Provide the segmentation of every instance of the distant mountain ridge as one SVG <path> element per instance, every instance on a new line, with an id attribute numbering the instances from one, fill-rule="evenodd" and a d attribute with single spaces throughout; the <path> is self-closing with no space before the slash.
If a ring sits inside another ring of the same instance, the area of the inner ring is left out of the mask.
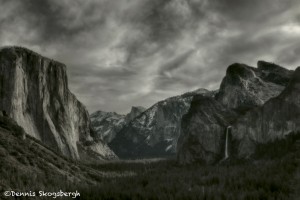
<path id="1" fill-rule="evenodd" d="M 166 99 L 155 104 L 138 116 L 119 131 L 114 139 L 108 144 L 118 156 L 125 159 L 149 158 L 158 157 L 175 156 L 176 152 L 176 146 L 180 131 L 180 122 L 182 117 L 188 110 L 190 106 L 190 103 L 194 95 L 201 94 L 208 96 L 214 96 L 216 92 L 212 92 L 205 89 L 200 89 L 184 94 Z"/>
<path id="2" fill-rule="evenodd" d="M 96 134 L 95 137 L 96 137 L 102 140 L 106 143 L 110 143 L 115 137 L 118 131 L 119 131 L 128 123 L 136 117 L 146 110 L 146 109 L 140 106 L 138 107 L 132 107 L 130 112 L 126 115 L 121 115 L 114 112 L 110 112 L 98 111 L 95 112 L 90 115 L 91 120 L 91 124 Z"/>
<path id="3" fill-rule="evenodd" d="M 261 122 L 256 122 L 250 130 L 247 126 L 251 124 L 249 117 L 262 107 L 265 107 L 266 102 L 273 101 L 286 89 L 295 75 L 294 70 L 288 70 L 276 64 L 263 61 L 258 61 L 256 68 L 244 64 L 236 63 L 232 64 L 227 68 L 226 75 L 222 81 L 219 90 L 211 92 L 205 89 L 201 89 L 166 99 L 155 104 L 145 111 L 131 120 L 124 122 L 125 117 L 113 115 L 117 120 L 112 127 L 116 127 L 108 143 L 115 153 L 122 159 L 133 159 L 174 156 L 177 152 L 177 157 L 180 163 L 189 163 L 198 162 L 213 163 L 224 158 L 224 148 L 233 148 L 233 142 L 240 144 L 234 147 L 239 149 L 234 151 L 226 149 L 227 154 L 238 156 L 252 155 L 256 144 L 250 141 L 262 142 L 258 136 L 252 136 L 252 130 L 257 129 L 256 135 L 263 130 L 259 129 Z M 290 122 L 283 127 L 287 127 L 284 132 L 296 132 L 299 130 L 291 127 L 300 126 L 295 122 Z M 263 141 L 266 142 L 271 138 L 279 138 L 279 132 L 274 135 Z M 250 118 L 254 121 L 262 118 L 255 114 L 257 118 Z M 281 116 L 286 111 L 281 109 Z M 118 128 L 117 123 L 123 124 Z M 269 123 L 268 127 L 274 126 Z M 297 108 L 293 113 L 297 113 Z M 228 131 L 227 127 L 231 127 Z"/>

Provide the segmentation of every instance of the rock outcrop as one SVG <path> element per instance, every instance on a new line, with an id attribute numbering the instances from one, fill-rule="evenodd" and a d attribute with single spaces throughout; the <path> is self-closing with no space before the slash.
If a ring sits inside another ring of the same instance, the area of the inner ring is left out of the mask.
<path id="1" fill-rule="evenodd" d="M 290 71 L 272 63 L 268 63 L 263 61 L 258 61 L 258 68 L 251 67 L 244 64 L 240 64 L 236 63 L 231 65 L 227 68 L 226 75 L 223 80 L 221 84 L 219 92 L 215 98 L 228 108 L 244 111 L 253 107 L 261 105 L 271 98 L 279 95 L 287 84 L 290 79 L 292 75 L 292 71 Z"/>
<path id="2" fill-rule="evenodd" d="M 111 112 L 97 111 L 91 114 L 90 119 L 91 117 L 91 125 L 95 132 L 95 137 L 102 140 L 106 143 L 110 143 L 115 137 L 117 133 L 118 132 L 126 125 L 135 118 L 145 111 L 146 109 L 142 107 L 137 107 L 133 106 L 130 112 L 126 115 L 121 115 L 114 112 Z"/>
<path id="3" fill-rule="evenodd" d="M 137 117 L 146 110 L 146 108 L 139 106 L 134 106 L 130 109 L 132 110 L 125 116 L 125 122 L 128 123 L 130 122 Z"/>
<path id="4" fill-rule="evenodd" d="M 256 144 L 261 144 L 266 143 L 273 140 L 277 138 L 283 138 L 292 132 L 298 132 L 300 129 L 300 67 L 298 67 L 294 73 L 289 83 L 282 93 L 278 96 L 271 99 L 262 106 L 254 109 L 248 112 L 243 116 L 240 117 L 232 126 L 232 137 L 239 141 L 238 150 L 238 157 L 249 157 L 255 150 Z"/>
<path id="5" fill-rule="evenodd" d="M 86 152 L 90 148 L 87 143 L 95 145 L 93 137 L 90 134 L 90 122 L 88 113 L 85 108 L 68 89 L 66 66 L 63 64 L 44 57 L 27 49 L 19 47 L 8 47 L 0 50 L 0 110 L 4 110 L 8 116 L 15 120 L 28 134 L 43 142 L 43 143 L 68 157 L 75 159 L 79 159 L 78 145 L 81 145 Z M 108 149 L 109 152 L 94 151 L 98 155 L 106 154 L 115 155 Z"/>
<path id="6" fill-rule="evenodd" d="M 241 156 L 250 155 L 255 147 L 254 143 L 267 141 L 280 135 L 280 131 L 285 134 L 295 129 L 299 124 L 295 123 L 297 112 L 289 117 L 284 117 L 292 107 L 292 103 L 281 108 L 280 105 L 284 105 L 283 100 L 278 104 L 279 99 L 286 90 L 290 90 L 290 82 L 291 78 L 295 79 L 292 71 L 286 69 L 275 64 L 259 61 L 258 68 L 251 67 L 243 64 L 234 64 L 229 66 L 227 70 L 226 75 L 221 84 L 220 89 L 213 100 L 201 97 L 195 98 L 189 111 L 183 118 L 181 128 L 181 134 L 178 146 L 178 159 L 180 163 L 185 164 L 196 162 L 212 163 L 224 158 L 224 150 L 226 130 L 228 126 L 233 126 L 230 130 L 230 140 L 235 141 L 239 147 L 237 154 Z M 265 112 L 269 112 L 269 119 L 265 119 Z M 278 119 L 273 118 L 273 114 L 278 110 L 279 114 L 274 115 Z M 263 138 L 267 137 L 263 140 L 258 140 L 258 138 Z M 273 105 L 269 102 L 278 102 Z M 272 130 L 277 129 L 277 134 Z M 260 111 L 263 109 L 268 109 L 265 111 Z M 281 119 L 280 115 L 283 115 Z"/>
<path id="7" fill-rule="evenodd" d="M 155 104 L 133 120 L 118 132 L 115 138 L 109 144 L 113 151 L 121 158 L 130 158 L 130 159 L 159 157 L 172 156 L 176 155 L 176 148 L 177 142 L 180 132 L 180 122 L 183 116 L 188 110 L 193 96 L 200 94 L 207 96 L 212 96 L 216 93 L 204 89 L 200 89 L 195 91 L 184 94 L 180 96 L 175 96 L 159 102 Z"/>

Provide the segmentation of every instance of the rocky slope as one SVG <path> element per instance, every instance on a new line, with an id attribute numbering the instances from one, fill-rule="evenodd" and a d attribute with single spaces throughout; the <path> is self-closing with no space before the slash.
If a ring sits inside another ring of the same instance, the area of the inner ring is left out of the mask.
<path id="1" fill-rule="evenodd" d="M 232 137 L 239 141 L 238 150 L 238 157 L 247 157 L 251 155 L 255 150 L 255 145 L 269 142 L 277 138 L 283 138 L 292 132 L 298 132 L 300 129 L 300 67 L 298 67 L 295 72 L 294 72 L 290 82 L 280 95 L 276 97 L 271 99 L 262 106 L 258 108 L 252 110 L 248 112 L 243 116 L 239 118 L 236 122 L 232 124 Z"/>
<path id="2" fill-rule="evenodd" d="M 113 112 L 96 111 L 90 115 L 91 123 L 91 125 L 95 132 L 95 136 L 100 139 L 104 141 L 105 143 L 109 143 L 115 136 L 118 131 L 124 126 L 125 122 L 124 117 L 125 119 L 125 115 L 121 115 L 114 112 Z"/>
<path id="3" fill-rule="evenodd" d="M 122 172 L 112 169 L 110 171 L 93 168 L 95 161 L 91 165 L 86 162 L 70 159 L 58 153 L 44 144 L 40 141 L 26 133 L 22 127 L 18 126 L 16 122 L 10 118 L 2 116 L 0 110 L 0 161 L 1 165 L 0 170 L 0 199 L 10 199 L 3 196 L 3 192 L 9 190 L 16 191 L 37 191 L 41 190 L 58 191 L 61 189 L 72 187 L 78 189 L 84 187 L 90 188 L 91 187 L 98 183 L 103 183 L 103 179 L 135 175 L 133 173 L 127 172 Z M 96 162 L 99 164 L 104 162 Z"/>
<path id="4" fill-rule="evenodd" d="M 91 114 L 90 119 L 91 117 L 91 125 L 95 132 L 95 137 L 96 137 L 102 140 L 106 143 L 110 143 L 115 137 L 117 132 L 119 132 L 122 128 L 136 117 L 146 110 L 145 108 L 141 107 L 132 107 L 130 112 L 126 115 L 121 115 L 114 112 L 111 112 L 97 111 Z"/>
<path id="5" fill-rule="evenodd" d="M 196 91 L 187 93 L 180 96 L 175 96 L 159 102 L 155 104 L 133 120 L 118 132 L 116 136 L 109 145 L 120 158 L 130 158 L 132 159 L 150 157 L 161 157 L 175 155 L 176 151 L 176 146 L 180 131 L 180 122 L 182 117 L 188 110 L 190 106 L 190 103 L 194 95 L 198 94 L 202 94 L 206 96 L 212 96 L 216 93 L 203 89 L 200 89 Z"/>
<path id="6" fill-rule="evenodd" d="M 75 182 L 79 182 L 83 181 L 88 182 L 93 182 L 91 178 L 87 174 L 82 172 L 87 171 L 71 160 L 57 153 L 32 136 L 26 134 L 23 128 L 17 125 L 15 121 L 7 117 L 0 116 L 0 160 L 1 164 L 0 177 L 0 191 L 15 189 L 24 186 L 19 183 L 26 180 L 27 184 L 39 185 L 34 182 L 42 182 L 42 180 L 46 181 L 52 179 L 62 179 L 64 176 L 66 181 Z"/>
<path id="7" fill-rule="evenodd" d="M 278 96 L 288 84 L 294 72 L 286 69 L 274 64 L 259 60 L 257 69 L 243 64 L 233 64 L 227 68 L 226 75 L 221 84 L 219 92 L 216 94 L 215 99 L 209 99 L 198 97 L 193 100 L 192 105 L 188 113 L 183 117 L 182 124 L 181 134 L 178 147 L 178 159 L 180 163 L 186 164 L 194 162 L 198 162 L 213 163 L 223 158 L 224 156 L 227 127 L 235 123 L 235 121 L 242 118 L 245 113 L 249 115 L 247 112 L 257 109 L 273 98 Z M 247 145 L 252 146 L 248 141 L 248 136 L 242 137 L 242 135 L 249 135 L 244 130 L 249 130 L 247 126 L 251 124 L 249 119 L 248 122 L 243 123 L 243 126 L 232 127 L 229 132 L 230 136 L 229 141 L 239 141 L 243 138 L 240 149 L 238 154 L 243 154 L 241 149 L 245 149 Z M 285 107 L 281 112 L 287 112 Z M 251 120 L 258 117 L 256 114 Z M 256 134 L 262 134 L 261 130 Z M 276 121 L 271 120 L 271 124 Z M 273 109 L 277 109 L 276 105 Z M 230 146 L 234 146 L 232 143 Z M 255 126 L 260 124 L 255 124 Z"/>
<path id="8" fill-rule="evenodd" d="M 99 141 L 95 141 L 90 134 L 90 122 L 88 113 L 85 108 L 68 89 L 66 66 L 63 64 L 44 57 L 27 49 L 18 47 L 9 47 L 0 49 L 0 109 L 6 112 L 8 116 L 15 120 L 28 134 L 41 141 L 48 146 L 66 156 L 76 159 L 80 159 L 80 153 L 83 153 L 81 158 L 86 158 L 90 150 L 100 157 L 115 157 L 114 153 L 108 148 L 96 148 L 104 145 Z M 99 151 L 99 149 L 105 149 L 105 152 Z M 82 151 L 77 151 L 79 146 Z"/>

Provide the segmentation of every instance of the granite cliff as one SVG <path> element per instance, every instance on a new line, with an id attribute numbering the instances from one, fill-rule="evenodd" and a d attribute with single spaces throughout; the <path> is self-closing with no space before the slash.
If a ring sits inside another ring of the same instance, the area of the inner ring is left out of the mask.
<path id="1" fill-rule="evenodd" d="M 89 116 L 86 109 L 69 90 L 65 65 L 56 61 L 46 58 L 30 50 L 19 47 L 8 47 L 0 49 L 0 110 L 4 111 L 22 127 L 23 127 L 26 133 L 39 140 L 51 148 L 70 158 L 77 159 L 81 158 L 85 160 L 92 151 L 94 157 L 104 159 L 115 156 L 113 152 L 99 140 L 94 140 L 91 134 Z"/>
<path id="2" fill-rule="evenodd" d="M 297 78 L 297 73 L 274 64 L 259 60 L 257 68 L 238 63 L 231 65 L 227 68 L 226 75 L 221 84 L 219 91 L 214 98 L 209 99 L 199 96 L 193 98 L 189 112 L 183 118 L 181 126 L 181 135 L 178 144 L 178 152 L 177 156 L 180 163 L 187 164 L 196 162 L 213 163 L 222 160 L 225 156 L 225 140 L 230 140 L 229 143 L 232 148 L 238 150 L 229 150 L 229 154 L 235 154 L 239 157 L 244 157 L 249 156 L 253 153 L 256 143 L 268 141 L 281 136 L 295 130 L 300 125 L 295 121 L 299 120 L 296 101 L 297 97 L 296 87 L 291 85 Z M 289 104 L 287 100 L 282 100 L 287 91 L 292 91 L 293 98 L 287 97 L 284 99 L 290 99 Z M 288 111 L 296 108 L 292 113 Z M 231 129 L 227 129 L 230 125 Z"/>
<path id="3" fill-rule="evenodd" d="M 177 147 L 178 149 L 177 156 L 180 163 L 189 164 L 195 162 L 199 162 L 212 163 L 216 160 L 221 159 L 224 146 L 225 127 L 229 126 L 236 118 L 238 114 L 232 110 L 228 110 L 225 106 L 211 97 L 207 97 L 200 95 L 194 97 L 192 101 L 191 106 L 187 114 L 183 116 L 181 124 L 181 128 L 182 132 L 179 137 Z"/>
<path id="4" fill-rule="evenodd" d="M 261 144 L 266 143 L 273 140 L 277 138 L 283 138 L 287 135 L 293 132 L 294 133 L 299 132 L 300 128 L 300 67 L 298 67 L 294 73 L 287 87 L 283 90 L 281 94 L 276 97 L 269 100 L 262 106 L 254 109 L 248 112 L 243 116 L 237 119 L 235 123 L 232 124 L 232 137 L 239 141 L 238 146 L 238 157 L 246 157 L 250 156 L 255 150 L 256 144 Z"/>
<path id="5" fill-rule="evenodd" d="M 226 75 L 222 81 L 219 92 L 216 96 L 216 99 L 228 108 L 242 110 L 246 110 L 254 106 L 258 106 L 264 104 L 268 100 L 273 97 L 278 96 L 287 85 L 292 75 L 292 71 L 286 69 L 282 67 L 275 64 L 262 61 L 258 61 L 257 68 L 251 67 L 244 64 L 235 63 L 231 65 L 227 68 Z"/>

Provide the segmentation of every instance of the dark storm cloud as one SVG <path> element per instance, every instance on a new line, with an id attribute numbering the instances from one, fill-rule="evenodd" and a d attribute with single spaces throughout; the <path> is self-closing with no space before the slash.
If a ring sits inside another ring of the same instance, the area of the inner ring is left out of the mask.
<path id="1" fill-rule="evenodd" d="M 130 20 L 134 20 L 137 25 L 141 30 L 145 31 L 149 40 L 161 44 L 165 44 L 176 39 L 182 35 L 186 29 L 190 29 L 195 23 L 199 23 L 205 16 L 205 12 L 203 6 L 202 7 L 203 2 L 201 0 L 195 3 L 189 0 L 185 1 L 163 0 L 165 1 L 157 0 L 149 0 L 142 4 L 139 8 L 140 12 L 130 18 Z"/>
<path id="2" fill-rule="evenodd" d="M 22 0 L 22 10 L 26 12 L 22 14 L 28 19 L 30 23 L 30 28 L 36 28 L 38 32 L 38 42 L 43 43 L 55 42 L 59 42 L 63 40 L 71 41 L 78 33 L 85 31 L 90 31 L 96 27 L 94 26 L 100 27 L 105 23 L 105 18 L 102 14 L 102 10 L 106 8 L 101 3 L 93 2 L 87 5 L 82 1 L 71 1 L 43 0 L 44 1 L 37 0 Z"/>
<path id="3" fill-rule="evenodd" d="M 206 12 L 202 1 L 194 2 L 190 0 L 179 1 L 169 0 L 146 0 L 137 5 L 137 12 L 129 13 L 123 22 L 126 23 L 130 23 L 131 25 L 142 36 L 132 39 L 127 37 L 120 45 L 119 47 L 124 48 L 128 53 L 128 57 L 127 62 L 131 62 L 136 57 L 146 57 L 153 54 L 158 51 L 164 49 L 173 42 L 180 39 L 187 31 L 197 27 L 200 22 L 204 20 Z"/>
<path id="4" fill-rule="evenodd" d="M 19 45 L 28 47 L 44 55 L 58 60 L 67 64 L 70 85 L 71 89 L 78 97 L 92 111 L 99 109 L 110 111 L 126 112 L 133 105 L 149 106 L 159 100 L 202 87 L 210 89 L 217 89 L 228 65 L 234 62 L 241 62 L 251 65 L 256 65 L 257 60 L 262 59 L 293 68 L 300 63 L 298 41 L 300 34 L 300 2 L 296 0 L 250 0 L 120 0 L 0 0 L 0 44 L 5 45 Z"/>

